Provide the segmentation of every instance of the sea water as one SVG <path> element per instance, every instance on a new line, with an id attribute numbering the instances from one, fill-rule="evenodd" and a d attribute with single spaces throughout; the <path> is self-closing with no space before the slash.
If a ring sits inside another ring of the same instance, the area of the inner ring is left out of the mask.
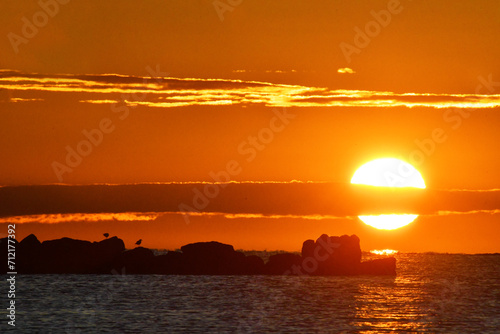
<path id="1" fill-rule="evenodd" d="M 126 268 L 108 275 L 17 275 L 15 331 L 22 333 L 107 333 L 232 332 L 281 332 L 370 333 L 412 332 L 423 333 L 500 333 L 500 255 L 416 254 L 397 254 L 397 277 L 370 276 L 341 277 L 277 276 L 200 276 L 126 275 Z M 3 297 L 1 332 L 6 332 L 9 328 L 6 315 L 7 299 Z M 5 292 L 8 286 L 3 278 L 1 288 Z"/>

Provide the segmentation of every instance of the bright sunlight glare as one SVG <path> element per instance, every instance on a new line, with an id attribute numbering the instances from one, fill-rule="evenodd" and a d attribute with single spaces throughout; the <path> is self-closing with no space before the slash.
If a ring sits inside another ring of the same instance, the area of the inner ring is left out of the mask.
<path id="1" fill-rule="evenodd" d="M 351 180 L 351 184 L 358 184 L 374 186 L 389 187 L 405 187 L 426 188 L 425 183 L 420 173 L 410 164 L 395 158 L 380 158 L 366 163 L 357 169 Z"/>
<path id="2" fill-rule="evenodd" d="M 364 223 L 375 228 L 385 230 L 391 230 L 399 228 L 407 225 L 414 221 L 419 215 L 413 214 L 384 214 L 382 215 L 364 215 L 359 217 Z"/>
<path id="3" fill-rule="evenodd" d="M 378 255 L 393 255 L 398 253 L 398 251 L 397 250 L 389 249 L 384 249 L 382 250 L 371 250 L 370 253 Z"/>

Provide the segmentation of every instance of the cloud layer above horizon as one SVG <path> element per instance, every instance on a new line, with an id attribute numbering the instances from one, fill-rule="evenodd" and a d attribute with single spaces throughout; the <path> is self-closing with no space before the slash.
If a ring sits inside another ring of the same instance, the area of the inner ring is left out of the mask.
<path id="1" fill-rule="evenodd" d="M 126 105 L 167 108 L 201 105 L 248 105 L 257 104 L 269 107 L 396 107 L 463 108 L 493 108 L 500 107 L 500 94 L 476 94 L 396 93 L 384 91 L 350 90 L 339 89 L 333 90 L 323 87 L 309 87 L 298 85 L 277 84 L 265 82 L 219 79 L 126 76 L 117 74 L 79 75 L 66 74 L 56 75 L 46 75 L 8 70 L 0 70 L 0 103 L 15 103 L 39 101 L 53 98 L 55 94 L 64 94 L 75 99 L 80 103 L 109 104 L 125 103 Z"/>
<path id="2" fill-rule="evenodd" d="M 230 219 L 266 219 L 351 220 L 361 213 L 383 214 L 385 212 L 401 213 L 410 212 L 425 216 L 440 216 L 480 214 L 499 215 L 500 211 L 499 207 L 500 193 L 499 189 L 483 190 L 396 190 L 320 182 L 316 183 L 292 181 L 288 182 L 232 182 L 228 183 L 186 182 L 115 185 L 97 185 L 79 186 L 57 185 L 10 187 L 0 187 L 0 199 L 6 206 L 0 210 L 0 223 L 52 223 L 75 222 L 120 221 L 156 221 L 163 216 L 172 215 L 187 217 L 203 216 L 207 217 L 214 216 Z M 220 188 L 219 196 L 211 197 L 204 196 L 207 186 L 215 186 Z M 207 205 L 199 206 L 200 201 L 207 201 Z"/>

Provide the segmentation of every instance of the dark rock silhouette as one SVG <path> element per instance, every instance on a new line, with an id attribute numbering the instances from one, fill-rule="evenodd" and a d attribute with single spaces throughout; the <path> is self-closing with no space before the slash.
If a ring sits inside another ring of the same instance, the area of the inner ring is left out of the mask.
<path id="1" fill-rule="evenodd" d="M 109 238 L 99 242 L 92 242 L 67 238 L 45 241 L 41 243 L 32 233 L 16 245 L 16 267 L 18 273 L 33 274 L 37 273 L 46 274 L 52 273 L 57 274 L 77 274 L 100 273 L 110 273 L 111 267 L 111 262 L 123 252 L 125 248 L 122 240 L 116 237 Z"/>
<path id="2" fill-rule="evenodd" d="M 213 241 L 193 243 L 181 247 L 181 252 L 170 252 L 157 256 L 149 249 L 141 247 L 126 251 L 123 241 L 115 236 L 98 242 L 93 242 L 64 238 L 40 242 L 32 233 L 16 245 L 16 269 L 19 274 L 107 274 L 113 273 L 128 274 L 177 274 L 200 275 L 367 275 L 396 275 L 396 258 L 386 258 L 361 262 L 360 239 L 356 236 L 329 236 L 325 234 L 315 240 L 307 240 L 303 243 L 301 255 L 290 253 L 281 253 L 270 256 L 266 263 L 256 255 L 247 256 L 241 252 L 235 251 L 233 246 Z M 0 239 L 0 255 L 7 264 L 7 238 Z M 6 273 L 6 266 L 1 266 L 0 273 Z"/>
<path id="3" fill-rule="evenodd" d="M 100 258 L 97 263 L 101 272 L 109 273 L 109 267 L 112 262 L 119 256 L 124 252 L 125 248 L 124 242 L 116 236 L 97 242 L 93 243 L 96 251 L 95 256 Z"/>
<path id="4" fill-rule="evenodd" d="M 301 253 L 303 257 L 312 257 L 314 256 L 314 252 L 316 245 L 316 244 L 314 240 L 305 240 L 303 244 Z"/>
<path id="5" fill-rule="evenodd" d="M 395 258 L 388 258 L 362 262 L 361 261 L 362 254 L 360 246 L 360 241 L 357 235 L 330 236 L 323 234 L 315 242 L 312 240 L 307 240 L 303 243 L 302 252 L 302 260 L 301 267 L 294 272 L 297 274 L 322 275 L 357 275 L 361 274 L 372 275 L 396 275 L 396 262 Z"/>
<path id="6" fill-rule="evenodd" d="M 233 246 L 211 241 L 213 242 L 202 242 L 189 244 L 181 247 L 184 263 L 184 267 L 183 274 L 189 274 L 221 275 L 230 275 L 243 274 L 245 271 L 246 258 L 243 253 L 235 251 Z"/>
<path id="7" fill-rule="evenodd" d="M 358 237 L 354 235 L 350 236 L 344 235 L 340 237 L 334 236 L 330 237 L 324 233 L 315 242 L 308 240 L 303 244 L 302 263 L 302 267 L 307 274 L 316 275 L 349 275 L 358 274 L 360 270 L 359 266 L 361 262 L 361 256 L 360 241 Z"/>
<path id="8" fill-rule="evenodd" d="M 170 251 L 166 254 L 156 256 L 153 261 L 153 265 L 157 270 L 156 274 L 180 274 L 185 272 L 184 258 L 183 253 L 179 252 Z"/>
<path id="9" fill-rule="evenodd" d="M 265 272 L 272 275 L 293 274 L 293 271 L 296 266 L 301 266 L 302 262 L 301 256 L 291 253 L 280 253 L 282 254 L 277 254 L 270 256 L 268 261 L 265 266 Z"/>
<path id="10" fill-rule="evenodd" d="M 41 251 L 41 243 L 34 234 L 30 234 L 20 242 L 17 252 L 17 256 L 19 260 L 16 264 L 19 272 L 28 273 L 35 273 L 40 271 L 39 264 L 39 259 Z"/>
<path id="11" fill-rule="evenodd" d="M 39 267 L 42 273 L 76 273 L 80 274 L 89 273 L 93 270 L 94 251 L 92 243 L 88 241 L 78 240 L 67 238 L 60 239 L 45 241 L 41 244 L 40 255 L 41 262 Z"/>
<path id="12" fill-rule="evenodd" d="M 38 251 L 40 246 L 41 246 L 41 243 L 34 234 L 30 234 L 19 243 L 20 247 L 30 251 Z"/>
<path id="13" fill-rule="evenodd" d="M 150 250 L 146 248 L 142 247 L 138 247 L 134 249 L 122 252 L 113 262 L 112 268 L 120 273 L 122 273 L 121 269 L 124 268 L 127 274 L 151 274 L 155 273 L 153 263 L 155 259 L 154 253 Z"/>
<path id="14" fill-rule="evenodd" d="M 250 255 L 245 257 L 244 262 L 245 262 L 244 269 L 242 273 L 243 274 L 247 275 L 256 274 L 264 274 L 265 272 L 265 267 L 263 259 L 256 255 Z"/>

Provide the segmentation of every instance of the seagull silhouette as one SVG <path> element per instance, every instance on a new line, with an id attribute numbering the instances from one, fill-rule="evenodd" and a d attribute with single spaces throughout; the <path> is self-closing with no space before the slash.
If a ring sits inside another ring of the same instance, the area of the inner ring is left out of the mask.
<path id="1" fill-rule="evenodd" d="M 139 245 L 140 245 L 142 241 L 142 239 L 140 239 L 134 244 Z"/>
<path id="2" fill-rule="evenodd" d="M 109 236 L 109 233 L 105 233 L 102 235 L 106 238 L 110 237 Z"/>

